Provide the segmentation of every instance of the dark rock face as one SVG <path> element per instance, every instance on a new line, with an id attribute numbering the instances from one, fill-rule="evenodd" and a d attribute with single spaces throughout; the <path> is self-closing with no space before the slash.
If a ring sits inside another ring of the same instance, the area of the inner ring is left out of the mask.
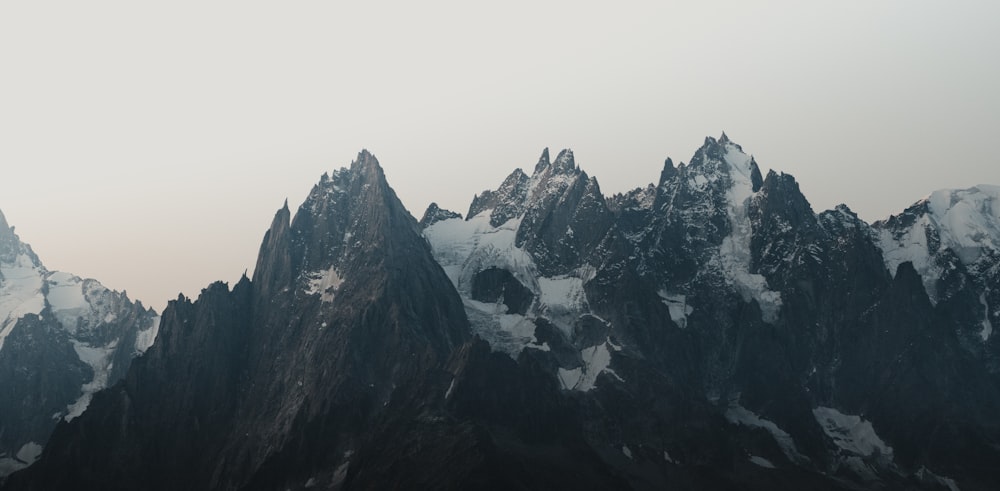
<path id="1" fill-rule="evenodd" d="M 707 139 L 688 164 L 666 162 L 658 183 L 606 199 L 566 150 L 551 162 L 546 149 L 530 176 L 515 170 L 498 189 L 477 195 L 466 219 L 432 206 L 419 224 L 402 208 L 371 155 L 364 151 L 350 167 L 323 177 L 293 218 L 287 206 L 278 211 L 263 241 L 254 276 L 233 287 L 213 284 L 194 302 L 181 298 L 168 307 L 157 343 L 134 363 L 125 380 L 95 397 L 90 411 L 57 429 L 37 464 L 12 476 L 4 489 L 92 488 L 97 489 L 915 489 L 993 489 L 1000 485 L 1000 388 L 991 364 L 989 320 L 999 286 L 988 246 L 975 251 L 929 215 L 962 201 L 937 200 L 873 228 L 845 206 L 816 214 L 791 175 L 760 171 L 755 160 L 724 135 Z M 911 242 L 915 229 L 925 239 L 930 260 L 900 261 L 889 245 Z"/>
<path id="2" fill-rule="evenodd" d="M 0 419 L 3 423 L 0 436 L 5 452 L 13 457 L 28 441 L 44 444 L 59 418 L 79 395 L 82 384 L 92 376 L 92 369 L 79 359 L 67 334 L 52 316 L 42 317 L 30 314 L 20 320 L 5 340 L 3 353 L 0 357 L 0 374 L 6 375 L 2 383 L 4 392 L 0 399 Z"/>
<path id="3" fill-rule="evenodd" d="M 364 151 L 351 166 L 321 180 L 291 222 L 287 206 L 278 212 L 264 239 L 253 281 L 245 278 L 231 290 L 219 283 L 211 286 L 194 302 L 181 298 L 169 305 L 156 346 L 134 364 L 125 381 L 100 394 L 83 416 L 58 428 L 40 462 L 12 479 L 12 487 L 46 488 L 75 487 L 99 489 L 226 489 L 301 486 L 310 479 L 344 482 L 352 454 L 368 455 L 373 424 L 400 424 L 394 419 L 423 414 L 424 398 L 439 404 L 452 378 L 445 369 L 454 350 L 469 341 L 467 322 L 459 300 L 440 267 L 433 261 L 417 225 L 385 183 L 381 169 L 371 155 Z M 406 415 L 388 414 L 395 407 L 407 407 Z M 100 439 L 83 438 L 96 432 Z"/>
<path id="4" fill-rule="evenodd" d="M 472 291 L 472 298 L 478 301 L 491 303 L 500 302 L 507 306 L 508 312 L 525 314 L 533 301 L 535 296 L 507 270 L 493 267 L 478 272 L 473 276 Z"/>

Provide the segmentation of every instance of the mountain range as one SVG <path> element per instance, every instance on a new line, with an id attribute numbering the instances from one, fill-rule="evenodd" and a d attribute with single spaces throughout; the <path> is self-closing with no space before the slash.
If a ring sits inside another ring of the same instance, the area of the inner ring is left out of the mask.
<path id="1" fill-rule="evenodd" d="M 1000 319 L 1000 186 L 936 192 L 897 215 L 869 225 L 844 205 L 816 213 L 791 175 L 761 171 L 755 159 L 725 135 L 707 138 L 688 163 L 665 162 L 658 182 L 608 197 L 565 149 L 552 159 L 546 149 L 529 173 L 517 168 L 497 188 L 476 194 L 465 216 L 431 205 L 418 222 L 397 199 L 375 157 L 363 150 L 349 167 L 323 175 L 294 215 L 285 203 L 264 236 L 252 278 L 207 286 L 196 300 L 180 296 L 165 309 L 152 345 L 133 361 L 123 379 L 93 395 L 86 412 L 58 424 L 33 465 L 9 476 L 2 489 L 997 489 L 1000 485 L 1000 346 L 992 328 Z M 27 331 L 42 317 L 23 316 L 15 325 Z"/>

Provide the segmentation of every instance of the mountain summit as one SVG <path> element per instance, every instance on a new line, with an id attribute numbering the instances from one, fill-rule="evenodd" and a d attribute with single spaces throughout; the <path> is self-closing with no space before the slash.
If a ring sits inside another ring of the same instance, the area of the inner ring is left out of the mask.
<path id="1" fill-rule="evenodd" d="M 125 294 L 108 290 L 97 281 L 46 269 L 29 245 L 22 242 L 0 211 L 0 477 L 34 462 L 48 437 L 59 421 L 75 419 L 87 408 L 94 393 L 124 376 L 131 359 L 145 351 L 156 337 L 159 319 L 155 312 L 129 299 Z"/>

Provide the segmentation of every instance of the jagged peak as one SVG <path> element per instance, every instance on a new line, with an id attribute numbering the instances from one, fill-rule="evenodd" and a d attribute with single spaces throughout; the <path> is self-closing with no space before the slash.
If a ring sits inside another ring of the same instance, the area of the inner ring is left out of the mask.
<path id="1" fill-rule="evenodd" d="M 541 155 L 535 167 L 534 172 L 539 173 L 550 166 L 549 148 L 545 147 L 543 150 Z"/>
<path id="2" fill-rule="evenodd" d="M 674 166 L 672 159 L 668 157 L 665 161 L 663 168 L 661 172 L 658 184 L 662 186 L 665 183 L 674 177 L 679 173 L 678 168 Z"/>
<path id="3" fill-rule="evenodd" d="M 572 149 L 563 149 L 558 155 L 553 165 L 553 169 L 557 172 L 568 173 L 576 170 L 576 166 L 574 156 Z"/>
<path id="4" fill-rule="evenodd" d="M 352 163 L 350 169 L 353 172 L 360 172 L 366 174 L 372 171 L 382 174 L 382 169 L 376 157 L 366 149 L 362 149 L 358 154 L 357 158 Z"/>
<path id="5" fill-rule="evenodd" d="M 442 208 L 435 202 L 431 202 L 425 211 L 419 223 L 422 228 L 425 228 L 439 221 L 455 218 L 462 219 L 462 214 L 446 209 Z"/>
<path id="6" fill-rule="evenodd" d="M 721 144 L 729 143 L 730 141 L 728 137 L 724 131 L 723 131 L 718 141 Z"/>
<path id="7" fill-rule="evenodd" d="M 578 170 L 575 161 L 572 149 L 564 149 L 560 151 L 555 160 L 550 162 L 549 155 L 549 150 L 546 146 L 538 162 L 535 167 L 533 175 L 538 175 L 549 169 L 554 173 L 561 174 L 571 173 Z"/>

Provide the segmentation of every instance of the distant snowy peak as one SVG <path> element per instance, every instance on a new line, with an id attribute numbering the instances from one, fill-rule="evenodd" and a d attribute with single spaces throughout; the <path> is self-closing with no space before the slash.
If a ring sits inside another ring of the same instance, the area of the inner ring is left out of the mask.
<path id="1" fill-rule="evenodd" d="M 107 326 L 118 324 L 123 312 L 133 310 L 133 306 L 144 313 L 146 320 L 141 322 L 140 330 L 153 329 L 155 334 L 156 325 L 150 325 L 156 314 L 152 309 L 145 310 L 140 303 L 133 303 L 125 294 L 109 290 L 96 280 L 82 278 L 68 273 L 47 270 L 28 244 L 21 242 L 0 212 L 0 351 L 4 341 L 20 318 L 29 314 L 42 314 L 47 307 L 66 333 L 73 339 L 89 343 L 104 343 L 111 335 Z M 139 354 L 147 347 L 137 345 L 136 349 Z"/>
<path id="2" fill-rule="evenodd" d="M 462 215 L 459 213 L 453 212 L 449 210 L 440 208 L 436 202 L 432 202 L 425 211 L 425 212 L 419 223 L 422 228 L 425 228 L 439 221 L 447 219 L 456 218 L 461 219 Z"/>
<path id="3" fill-rule="evenodd" d="M 763 179 L 757 163 L 752 156 L 745 153 L 740 145 L 733 142 L 723 133 L 719 140 L 707 136 L 702 147 L 696 152 L 688 166 L 688 171 L 695 176 L 701 176 L 710 180 L 727 177 L 730 187 L 742 190 L 746 188 L 747 194 L 758 191 L 763 183 Z"/>
<path id="4" fill-rule="evenodd" d="M 21 242 L 0 213 L 0 350 L 2 350 L 5 339 L 10 334 L 18 320 L 26 314 L 40 314 L 45 307 L 45 278 L 49 274 L 29 246 Z"/>
<path id="5" fill-rule="evenodd" d="M 952 255 L 964 266 L 974 271 L 993 266 L 1000 260 L 1000 186 L 981 185 L 961 190 L 939 190 L 908 208 L 904 212 L 873 224 L 884 252 L 887 267 L 894 274 L 899 265 L 907 261 L 911 262 L 924 279 L 926 289 L 932 300 L 938 300 L 936 282 L 945 273 Z"/>
<path id="6" fill-rule="evenodd" d="M 942 246 L 951 248 L 965 264 L 971 264 L 978 260 L 984 253 L 1000 250 L 1000 186 L 982 185 L 964 190 L 942 190 L 932 193 L 927 201 L 930 221 L 938 228 Z"/>
<path id="7" fill-rule="evenodd" d="M 0 476 L 32 463 L 37 452 L 29 452 L 33 458 L 22 458 L 25 449 L 37 449 L 60 419 L 70 420 L 80 415 L 89 405 L 93 394 L 113 383 L 123 376 L 132 358 L 144 352 L 153 344 L 158 332 L 159 318 L 154 311 L 128 299 L 125 293 L 112 291 L 94 279 L 84 279 L 68 273 L 47 270 L 28 244 L 22 243 L 0 212 L 0 414 L 5 415 L 0 421 Z M 45 414 L 45 418 L 35 418 L 35 414 Z M 16 454 L 18 459 L 5 458 Z"/>

